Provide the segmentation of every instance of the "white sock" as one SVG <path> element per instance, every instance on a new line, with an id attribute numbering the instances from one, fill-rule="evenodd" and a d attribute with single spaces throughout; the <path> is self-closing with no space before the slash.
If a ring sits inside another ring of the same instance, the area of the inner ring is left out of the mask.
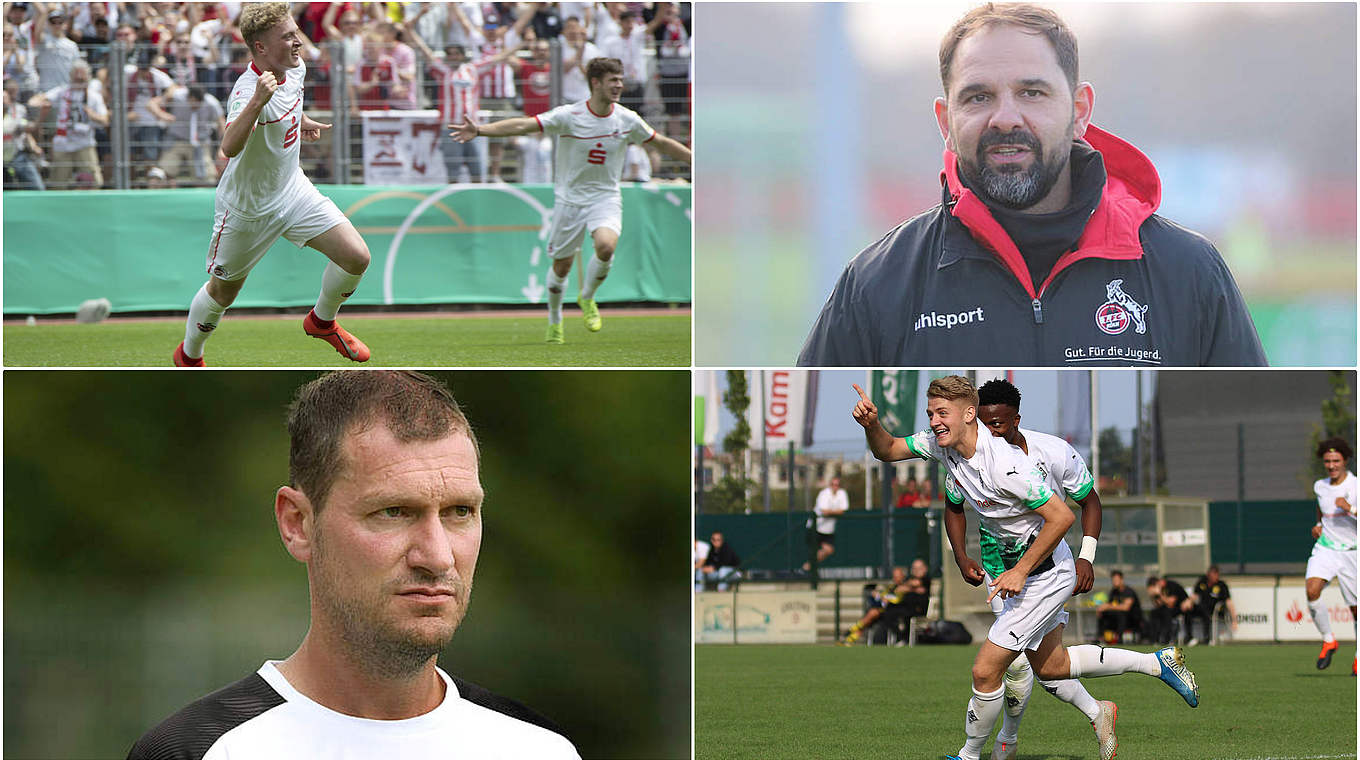
<path id="1" fill-rule="evenodd" d="M 1328 612 L 1321 598 L 1307 603 L 1317 630 L 1324 636 L 1324 642 L 1336 641 L 1332 631 Z"/>
<path id="2" fill-rule="evenodd" d="M 969 700 L 965 721 L 966 743 L 957 755 L 964 760 L 978 760 L 998 717 L 1003 711 L 1004 686 L 990 693 L 982 693 L 973 688 L 973 697 Z"/>
<path id="3" fill-rule="evenodd" d="M 1002 723 L 996 739 L 1008 743 L 1014 743 L 1018 738 L 1019 726 L 1031 694 L 1034 681 L 1034 675 L 1026 657 L 1022 654 L 1014 660 L 1005 673 L 1003 687 L 1005 691 L 1005 705 L 1002 717 Z"/>
<path id="4" fill-rule="evenodd" d="M 1040 686 L 1059 699 L 1072 705 L 1083 713 L 1089 721 L 1093 721 L 1097 718 L 1099 711 L 1099 702 L 1093 698 L 1081 683 L 1075 679 L 1066 679 L 1055 681 L 1040 681 Z"/>
<path id="5" fill-rule="evenodd" d="M 227 308 L 214 300 L 207 290 L 206 282 L 192 299 L 187 320 L 184 344 L 184 352 L 186 356 L 197 359 L 202 357 L 205 342 L 217 325 Z"/>
<path id="6" fill-rule="evenodd" d="M 325 321 L 333 321 L 336 317 L 341 304 L 352 295 L 362 278 L 362 274 L 350 274 L 331 261 L 323 272 L 322 287 L 313 311 L 318 319 Z"/>
<path id="7" fill-rule="evenodd" d="M 547 277 L 547 287 L 550 324 L 559 324 L 562 320 L 562 314 L 561 309 L 565 287 L 567 282 L 567 276 L 558 276 L 555 270 L 550 268 Z"/>
<path id="8" fill-rule="evenodd" d="M 593 298 L 596 291 L 607 275 L 612 265 L 612 259 L 604 261 L 593 255 L 587 267 L 586 275 L 583 280 L 583 286 L 581 294 L 581 298 L 588 300 Z"/>
<path id="9" fill-rule="evenodd" d="M 1155 653 L 1145 653 L 1113 648 L 1104 648 L 1093 645 L 1075 645 L 1067 648 L 1070 661 L 1070 678 L 1079 678 L 1102 677 L 1134 672 L 1157 676 L 1161 674 L 1160 661 Z"/>

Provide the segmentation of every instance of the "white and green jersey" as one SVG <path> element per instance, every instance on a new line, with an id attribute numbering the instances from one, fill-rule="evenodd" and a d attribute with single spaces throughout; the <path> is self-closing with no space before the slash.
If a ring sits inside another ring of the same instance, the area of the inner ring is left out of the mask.
<path id="1" fill-rule="evenodd" d="M 1315 482 L 1313 489 L 1317 496 L 1319 509 L 1321 514 L 1322 532 L 1317 541 L 1318 545 L 1338 551 L 1354 551 L 1357 547 L 1357 517 L 1353 514 L 1349 514 L 1336 505 L 1336 499 L 1340 497 L 1345 499 L 1354 509 L 1357 505 L 1357 485 L 1356 476 L 1348 471 L 1340 484 L 1332 485 L 1329 478 L 1325 477 Z"/>
<path id="2" fill-rule="evenodd" d="M 1083 458 L 1066 440 L 1050 434 L 1021 428 L 1020 432 L 1026 440 L 1029 460 L 1040 469 L 1050 489 L 1056 493 L 1064 493 L 1075 501 L 1086 497 L 1094 488 L 1094 480 Z"/>
<path id="3" fill-rule="evenodd" d="M 923 431 L 905 439 L 910 450 L 918 456 L 942 462 L 947 467 L 946 496 L 955 504 L 970 503 L 980 516 L 981 565 L 993 579 L 1017 563 L 1044 524 L 1044 519 L 1034 511 L 1050 500 L 1054 492 L 1037 466 L 1030 462 L 1023 451 L 979 426 L 976 451 L 973 457 L 966 459 L 955 450 L 940 447 L 931 431 Z"/>

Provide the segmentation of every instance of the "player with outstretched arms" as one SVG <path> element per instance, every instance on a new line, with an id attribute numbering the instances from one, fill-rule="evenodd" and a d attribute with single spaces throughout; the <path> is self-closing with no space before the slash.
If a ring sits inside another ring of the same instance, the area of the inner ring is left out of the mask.
<path id="1" fill-rule="evenodd" d="M 563 294 L 574 256 L 580 249 L 586 234 L 591 236 L 595 252 L 581 278 L 582 288 L 578 301 L 588 331 L 599 331 L 603 323 L 593 296 L 608 274 L 622 226 L 622 209 L 619 185 L 628 145 L 653 142 L 662 153 L 691 164 L 692 152 L 680 143 L 656 132 L 635 112 L 617 103 L 623 92 L 623 66 L 617 58 L 594 58 L 584 67 L 591 94 L 588 100 L 561 106 L 534 117 L 518 117 L 481 125 L 470 114 L 463 123 L 449 126 L 453 139 L 464 143 L 479 136 L 508 137 L 540 132 L 558 137 L 554 173 L 555 197 L 548 251 L 553 263 L 547 278 L 549 317 L 547 343 L 564 343 L 561 309 Z"/>
<path id="2" fill-rule="evenodd" d="M 1311 529 L 1315 544 L 1306 569 L 1306 594 L 1313 621 L 1324 640 L 1317 662 L 1317 669 L 1327 669 L 1338 646 L 1332 631 L 1328 611 L 1320 599 L 1323 588 L 1334 578 L 1338 580 L 1343 600 L 1350 608 L 1354 625 L 1356 615 L 1357 547 L 1357 477 L 1348 470 L 1348 463 L 1353 455 L 1351 447 L 1342 438 L 1329 438 L 1318 444 L 1317 453 L 1328 476 L 1315 481 L 1313 488 L 1317 501 L 1317 524 Z M 1352 676 L 1356 674 L 1356 664 L 1353 660 Z"/>
<path id="3" fill-rule="evenodd" d="M 1198 704 L 1197 685 L 1178 646 L 1147 653 L 1089 645 L 1061 646 L 1066 615 L 1062 608 L 1077 583 L 1074 562 L 1063 536 L 1076 519 L 1022 450 L 982 430 L 977 418 L 978 394 L 970 381 L 958 375 L 934 379 L 927 390 L 927 414 L 931 428 L 906 438 L 895 437 L 880 425 L 876 407 L 858 385 L 854 386 L 860 397 L 851 415 L 865 428 L 866 443 L 877 459 L 887 462 L 918 458 L 940 461 L 947 469 L 950 501 L 968 503 L 979 513 L 982 554 L 980 566 L 956 548 L 956 559 L 965 581 L 977 586 L 984 581 L 984 567 L 992 577 L 988 601 L 1002 599 L 1002 610 L 979 649 L 972 668 L 972 695 L 965 714 L 965 743 L 953 760 L 978 760 L 1003 708 L 1003 677 L 1007 666 L 1023 652 L 1040 679 L 1048 681 L 1118 675 L 1135 671 L 1160 678 L 1179 693 L 1193 708 Z"/>
<path id="4" fill-rule="evenodd" d="M 217 187 L 215 217 L 207 259 L 208 280 L 191 301 L 184 340 L 175 350 L 173 358 L 176 366 L 204 366 L 203 346 L 239 292 L 248 274 L 279 237 L 318 250 L 329 259 L 315 306 L 303 320 L 304 333 L 328 342 L 343 356 L 360 363 L 369 360 L 370 350 L 335 321 L 340 304 L 355 291 L 370 261 L 369 249 L 354 227 L 329 198 L 322 195 L 305 176 L 299 164 L 300 141 L 316 142 L 330 125 L 309 119 L 303 112 L 303 82 L 307 70 L 300 55 L 303 39 L 286 2 L 247 4 L 237 23 L 250 52 L 251 64 L 232 87 L 221 150 L 229 160 Z"/>

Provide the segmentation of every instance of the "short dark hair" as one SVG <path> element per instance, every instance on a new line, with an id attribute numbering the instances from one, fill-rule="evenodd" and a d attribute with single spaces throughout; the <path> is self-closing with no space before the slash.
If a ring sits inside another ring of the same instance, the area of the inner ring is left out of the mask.
<path id="1" fill-rule="evenodd" d="M 205 93 L 204 89 L 201 85 L 195 84 L 189 86 L 187 89 L 187 96 L 190 100 L 199 101 L 203 101 Z"/>
<path id="2" fill-rule="evenodd" d="M 983 384 L 978 390 L 979 406 L 983 406 L 997 404 L 1008 405 L 1019 411 L 1021 400 L 1020 391 L 1011 383 L 1003 379 L 993 379 Z"/>
<path id="3" fill-rule="evenodd" d="M 1221 573 L 1220 568 L 1216 564 L 1212 564 L 1207 568 L 1206 573 L 1212 571 L 1210 572 Z"/>
<path id="4" fill-rule="evenodd" d="M 1123 572 L 1117 569 L 1113 569 L 1110 573 L 1111 577 L 1119 575 L 1122 579 L 1124 576 Z"/>
<path id="5" fill-rule="evenodd" d="M 1028 33 L 1044 35 L 1054 49 L 1059 65 L 1068 81 L 1070 88 L 1075 90 L 1078 79 L 1078 54 L 1076 37 L 1059 16 L 1051 10 L 1027 3 L 988 3 L 966 13 L 949 31 L 942 40 L 939 52 L 939 69 L 944 92 L 949 93 L 953 59 L 959 44 L 970 35 L 988 27 L 999 25 L 1015 26 Z"/>
<path id="6" fill-rule="evenodd" d="M 585 71 L 588 83 L 597 80 L 603 80 L 607 75 L 614 74 L 623 75 L 623 69 L 622 62 L 616 58 L 596 57 L 587 64 Z"/>
<path id="7" fill-rule="evenodd" d="M 317 378 L 300 388 L 289 409 L 290 456 L 289 467 L 290 485 L 305 494 L 317 512 L 321 510 L 338 475 L 346 465 L 344 442 L 347 437 L 382 423 L 398 442 L 436 441 L 458 433 L 466 434 L 480 457 L 476 436 L 449 388 L 442 382 L 416 371 L 354 370 L 335 371 Z"/>
<path id="8" fill-rule="evenodd" d="M 1318 445 L 1316 454 L 1320 458 L 1330 451 L 1336 451 L 1348 462 L 1352 459 L 1353 452 L 1350 446 L 1343 438 L 1337 437 L 1332 437 L 1321 441 Z"/>

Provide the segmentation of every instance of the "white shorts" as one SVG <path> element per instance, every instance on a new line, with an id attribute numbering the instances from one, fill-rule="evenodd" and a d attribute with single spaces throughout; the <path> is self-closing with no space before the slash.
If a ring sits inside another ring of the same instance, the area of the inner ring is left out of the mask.
<path id="1" fill-rule="evenodd" d="M 603 199 L 587 206 L 556 202 L 553 209 L 548 248 L 548 255 L 555 260 L 573 257 L 580 249 L 586 234 L 600 228 L 608 228 L 621 236 L 622 228 L 621 197 Z"/>
<path id="2" fill-rule="evenodd" d="M 1065 625 L 1070 617 L 1063 607 L 1069 599 L 1076 584 L 1075 568 L 1070 549 L 1064 541 L 1060 541 L 1053 553 L 1055 567 L 1045 572 L 1029 577 L 1022 592 L 1016 596 L 1002 600 L 998 594 L 990 603 L 997 618 L 988 633 L 988 639 L 1002 648 L 1019 652 L 1037 649 L 1045 636 L 1060 625 Z M 986 582 L 989 586 L 995 580 L 984 573 Z"/>
<path id="3" fill-rule="evenodd" d="M 348 220 L 335 204 L 308 182 L 296 197 L 271 216 L 252 218 L 244 216 L 218 202 L 207 259 L 207 271 L 218 279 L 230 281 L 243 279 L 281 236 L 301 248 L 309 241 Z"/>
<path id="4" fill-rule="evenodd" d="M 1344 603 L 1348 606 L 1356 605 L 1357 551 L 1341 551 L 1325 547 L 1316 542 L 1313 551 L 1307 564 L 1306 577 L 1313 578 L 1321 578 L 1329 582 L 1334 578 L 1338 580 Z"/>

